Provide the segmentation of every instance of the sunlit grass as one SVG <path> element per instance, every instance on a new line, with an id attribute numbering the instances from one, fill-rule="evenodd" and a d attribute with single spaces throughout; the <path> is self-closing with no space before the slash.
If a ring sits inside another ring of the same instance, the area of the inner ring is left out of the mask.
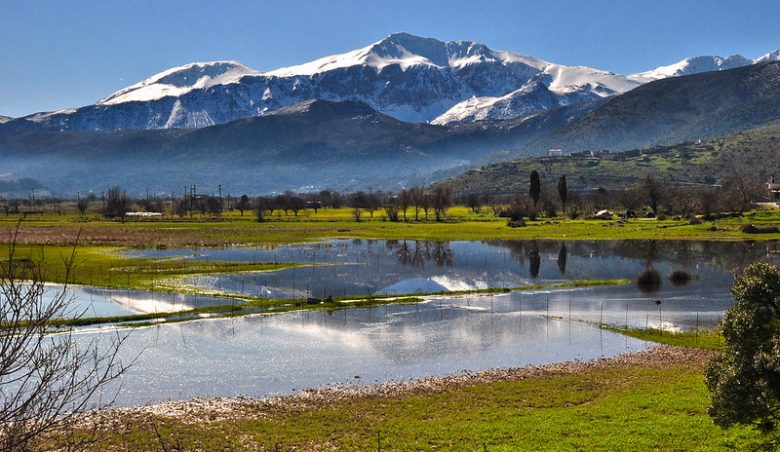
<path id="1" fill-rule="evenodd" d="M 746 428 L 719 429 L 707 415 L 708 399 L 700 365 L 675 364 L 658 367 L 637 364 L 627 367 L 587 370 L 571 374 L 551 374 L 519 380 L 468 385 L 433 394 L 422 391 L 417 395 L 398 397 L 350 397 L 313 409 L 271 411 L 256 417 L 251 411 L 228 421 L 195 422 L 152 416 L 125 422 L 121 431 L 111 431 L 93 447 L 98 449 L 120 446 L 131 449 L 159 449 L 162 441 L 168 448 L 212 450 L 227 448 L 245 450 L 317 450 L 321 449 L 350 450 L 439 450 L 716 450 L 745 449 L 758 438 L 756 433 Z M 159 439 L 151 425 L 152 421 L 160 434 Z"/>
<path id="2" fill-rule="evenodd" d="M 713 350 L 722 350 L 725 345 L 725 340 L 719 330 L 709 330 L 677 331 L 671 332 L 653 328 L 639 329 L 641 328 L 621 328 L 603 325 L 603 329 L 646 341 L 685 347 Z"/>
<path id="3" fill-rule="evenodd" d="M 405 239 L 448 241 L 463 240 L 528 240 L 532 239 L 579 240 L 667 239 L 674 240 L 780 240 L 780 234 L 744 234 L 740 228 L 745 224 L 780 225 L 780 210 L 753 211 L 741 218 L 733 217 L 695 225 L 688 224 L 687 219 L 633 219 L 623 222 L 580 219 L 553 218 L 527 222 L 527 227 L 509 228 L 505 219 L 495 217 L 486 207 L 476 214 L 464 207 L 452 207 L 444 222 L 426 221 L 414 221 L 413 208 L 407 214 L 410 221 L 391 222 L 386 220 L 382 210 L 375 211 L 373 218 L 364 214 L 364 221 L 354 222 L 349 208 L 311 210 L 294 215 L 276 211 L 266 222 L 258 223 L 248 212 L 242 217 L 236 212 L 227 212 L 219 219 L 196 216 L 192 219 L 167 218 L 159 221 L 130 221 L 123 223 L 96 218 L 86 221 L 75 215 L 53 215 L 31 216 L 23 221 L 23 238 L 27 243 L 60 244 L 72 243 L 79 229 L 82 228 L 82 243 L 89 245 L 169 246 L 174 247 L 197 246 L 258 245 L 275 245 L 335 238 Z M 18 217 L 0 217 L 0 226 L 9 231 L 17 225 Z M 0 236 L 0 240 L 7 240 L 7 236 Z"/>

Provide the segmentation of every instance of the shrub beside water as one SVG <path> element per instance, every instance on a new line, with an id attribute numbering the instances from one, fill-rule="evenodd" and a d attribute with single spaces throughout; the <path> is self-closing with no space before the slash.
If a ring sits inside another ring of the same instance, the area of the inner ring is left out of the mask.
<path id="1" fill-rule="evenodd" d="M 668 279 L 673 285 L 678 286 L 683 286 L 687 284 L 692 278 L 691 274 L 685 270 L 681 269 L 676 269 L 670 274 Z"/>
<path id="2" fill-rule="evenodd" d="M 660 288 L 662 284 L 661 276 L 658 271 L 652 268 L 648 268 L 638 276 L 637 285 L 639 289 L 643 292 L 648 293 L 652 293 L 657 292 Z"/>
<path id="3" fill-rule="evenodd" d="M 748 224 L 741 227 L 741 231 L 744 233 L 753 234 L 772 233 L 776 233 L 780 232 L 777 226 L 759 227 L 752 224 Z"/>

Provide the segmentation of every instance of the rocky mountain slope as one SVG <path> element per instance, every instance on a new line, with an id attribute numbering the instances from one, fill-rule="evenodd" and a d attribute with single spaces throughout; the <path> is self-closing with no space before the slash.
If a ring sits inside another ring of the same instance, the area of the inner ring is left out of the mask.
<path id="1" fill-rule="evenodd" d="M 780 62 L 769 62 L 716 72 L 710 72 L 681 77 L 668 78 L 646 84 L 620 96 L 616 96 L 588 114 L 576 119 L 528 144 L 527 150 L 534 149 L 540 152 L 552 148 L 562 148 L 567 151 L 594 149 L 620 150 L 658 145 L 666 145 L 723 135 L 780 121 Z"/>
<path id="2" fill-rule="evenodd" d="M 220 184 L 235 192 L 262 193 L 287 190 L 387 188 L 398 187 L 406 181 L 422 178 L 439 169 L 462 165 L 483 156 L 493 145 L 484 145 L 500 132 L 467 126 L 456 130 L 440 126 L 402 122 L 374 110 L 365 104 L 351 101 L 337 102 L 314 100 L 281 109 L 274 113 L 195 130 L 181 129 L 99 132 L 0 129 L 0 153 L 3 157 L 3 170 L 15 178 L 34 177 L 57 193 L 90 192 L 117 184 L 132 192 L 180 190 L 184 185 L 195 184 L 215 187 Z M 510 135 L 511 128 L 501 132 Z"/>
<path id="3" fill-rule="evenodd" d="M 196 63 L 169 69 L 118 91 L 89 106 L 31 115 L 11 122 L 5 127 L 79 131 L 90 130 L 103 131 L 178 128 L 198 128 L 266 114 L 311 99 L 360 101 L 385 114 L 404 121 L 455 124 L 477 121 L 523 118 L 551 109 L 601 99 L 623 93 L 651 80 L 750 64 L 755 61 L 740 57 L 697 57 L 654 70 L 627 76 L 593 68 L 565 66 L 510 52 L 493 50 L 482 44 L 470 41 L 445 42 L 398 32 L 361 49 L 263 73 L 248 68 L 235 61 Z M 779 58 L 776 52 L 757 59 L 762 61 Z"/>

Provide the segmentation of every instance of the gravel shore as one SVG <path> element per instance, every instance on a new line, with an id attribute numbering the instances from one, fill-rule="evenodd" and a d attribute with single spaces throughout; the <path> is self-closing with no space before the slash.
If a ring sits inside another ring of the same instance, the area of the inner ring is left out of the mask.
<path id="1" fill-rule="evenodd" d="M 91 413 L 84 418 L 85 422 L 106 428 L 132 420 L 143 420 L 152 417 L 172 418 L 179 422 L 195 424 L 235 419 L 255 419 L 281 412 L 295 412 L 325 407 L 340 401 L 358 398 L 395 398 L 408 396 L 433 394 L 479 384 L 530 379 L 549 376 L 589 372 L 610 369 L 617 369 L 638 366 L 656 368 L 679 366 L 703 367 L 717 353 L 712 351 L 664 345 L 660 345 L 647 351 L 630 353 L 614 357 L 584 362 L 576 361 L 515 368 L 501 368 L 472 372 L 371 385 L 349 386 L 333 386 L 304 390 L 293 395 L 256 399 L 239 397 L 235 398 L 198 398 L 187 401 L 173 401 L 144 406 L 118 408 Z"/>

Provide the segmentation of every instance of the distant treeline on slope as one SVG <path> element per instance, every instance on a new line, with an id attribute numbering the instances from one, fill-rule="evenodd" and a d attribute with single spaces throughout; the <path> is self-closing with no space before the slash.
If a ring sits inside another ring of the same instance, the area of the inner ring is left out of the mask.
<path id="1" fill-rule="evenodd" d="M 618 152 L 599 151 L 577 152 L 569 155 L 521 159 L 489 165 L 477 170 L 471 170 L 442 182 L 450 185 L 455 193 L 513 193 L 524 189 L 531 171 L 536 170 L 540 173 L 542 180 L 552 184 L 561 175 L 566 175 L 571 189 L 577 191 L 591 191 L 599 188 L 617 189 L 641 183 L 647 176 L 654 176 L 667 185 L 709 186 L 720 184 L 739 171 L 755 182 L 766 183 L 773 177 L 780 182 L 780 125 L 772 125 L 704 141 Z"/>

